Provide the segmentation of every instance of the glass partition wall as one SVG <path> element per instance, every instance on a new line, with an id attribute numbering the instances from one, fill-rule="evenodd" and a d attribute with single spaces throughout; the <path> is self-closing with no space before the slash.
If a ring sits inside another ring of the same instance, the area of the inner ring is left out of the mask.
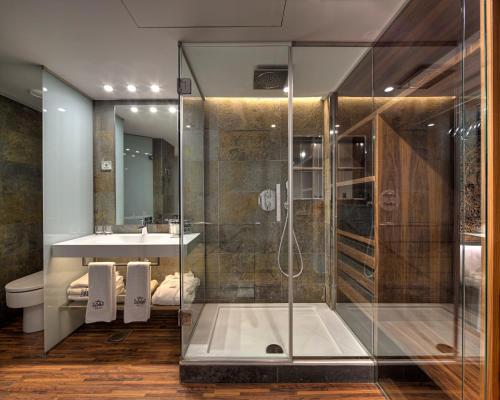
<path id="1" fill-rule="evenodd" d="M 193 232 L 199 232 L 204 251 L 195 257 L 204 267 L 196 272 L 186 261 L 193 253 L 184 255 L 183 272 L 193 271 L 203 283 L 203 296 L 195 296 L 199 311 L 185 319 L 183 359 L 189 361 L 265 362 L 323 358 L 323 362 L 347 360 L 374 365 L 378 382 L 390 398 L 413 399 L 424 393 L 432 398 L 479 399 L 483 385 L 485 314 L 485 126 L 484 84 L 481 74 L 480 1 L 443 1 L 428 14 L 432 2 L 408 1 L 371 47 L 263 45 L 183 45 L 181 77 L 192 76 L 192 95 L 181 96 L 181 129 L 184 169 L 183 218 L 192 220 Z M 193 96 L 198 98 L 204 115 L 203 128 L 194 133 L 185 108 Z M 189 160 L 197 157 L 203 181 L 189 177 Z M 192 198 L 201 203 L 190 211 Z M 187 140 L 195 133 L 196 145 Z M 193 198 L 194 184 L 200 189 Z"/>

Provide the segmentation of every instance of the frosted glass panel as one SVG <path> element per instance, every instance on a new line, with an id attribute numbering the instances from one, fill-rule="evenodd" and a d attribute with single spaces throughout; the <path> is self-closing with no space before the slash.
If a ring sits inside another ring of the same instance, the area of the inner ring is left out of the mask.
<path id="1" fill-rule="evenodd" d="M 66 288 L 71 281 L 87 271 L 82 265 L 81 259 L 65 258 L 53 259 L 50 254 L 51 244 L 90 234 L 93 230 L 93 172 L 92 168 L 93 134 L 92 101 L 44 70 L 43 77 L 43 85 L 47 90 L 44 94 L 43 106 L 45 111 L 43 115 L 43 204 L 44 226 L 45 330 L 45 350 L 47 351 L 79 326 L 83 321 L 83 314 L 79 311 L 60 311 L 59 307 L 66 302 Z"/>

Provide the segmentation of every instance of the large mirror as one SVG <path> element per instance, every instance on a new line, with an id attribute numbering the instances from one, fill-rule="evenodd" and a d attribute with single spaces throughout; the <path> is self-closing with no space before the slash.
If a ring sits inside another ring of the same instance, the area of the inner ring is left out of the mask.
<path id="1" fill-rule="evenodd" d="M 178 183 L 177 107 L 170 105 L 156 105 L 143 104 L 139 105 L 115 105 L 115 194 L 116 225 L 134 224 L 143 219 L 149 223 L 160 224 L 178 213 L 179 200 Z M 101 164 L 101 170 L 109 166 Z"/>

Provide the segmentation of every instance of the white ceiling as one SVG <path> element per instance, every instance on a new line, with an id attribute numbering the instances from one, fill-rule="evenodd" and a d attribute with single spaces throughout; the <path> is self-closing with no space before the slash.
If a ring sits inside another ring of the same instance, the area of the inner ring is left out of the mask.
<path id="1" fill-rule="evenodd" d="M 168 111 L 169 105 L 155 105 L 157 112 L 151 114 L 149 105 L 137 105 L 138 113 L 132 113 L 130 105 L 120 105 L 115 107 L 115 114 L 124 119 L 124 133 L 155 138 L 160 138 L 165 140 L 177 148 L 177 113 L 172 113 Z"/>
<path id="2" fill-rule="evenodd" d="M 251 24 L 276 25 L 280 0 L 257 0 L 95 0 L 0 0 L 0 62 L 8 58 L 20 63 L 44 65 L 93 99 L 176 98 L 177 54 L 177 42 L 249 42 L 292 41 L 373 41 L 406 0 L 287 0 L 280 26 L 262 27 L 236 27 L 142 28 L 138 26 L 154 26 L 174 23 L 203 25 L 246 25 Z M 151 83 L 159 83 L 162 89 L 159 94 L 153 94 L 148 88 Z M 114 93 L 105 93 L 102 88 L 104 83 L 111 83 L 115 89 Z M 125 88 L 129 82 L 139 87 L 135 94 L 127 92 Z M 224 9 L 221 4 L 237 1 L 238 8 Z M 17 77 L 13 75 L 10 81 L 15 81 Z M 27 87 L 19 87 L 26 93 Z"/>

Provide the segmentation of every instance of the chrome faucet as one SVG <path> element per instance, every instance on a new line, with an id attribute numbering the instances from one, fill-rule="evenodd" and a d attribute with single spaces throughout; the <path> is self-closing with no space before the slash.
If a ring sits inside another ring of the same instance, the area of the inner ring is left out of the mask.
<path id="1" fill-rule="evenodd" d="M 141 218 L 139 221 L 139 226 L 138 224 L 137 229 L 141 229 L 141 234 L 144 235 L 148 234 L 147 226 L 147 222 L 146 218 Z"/>

